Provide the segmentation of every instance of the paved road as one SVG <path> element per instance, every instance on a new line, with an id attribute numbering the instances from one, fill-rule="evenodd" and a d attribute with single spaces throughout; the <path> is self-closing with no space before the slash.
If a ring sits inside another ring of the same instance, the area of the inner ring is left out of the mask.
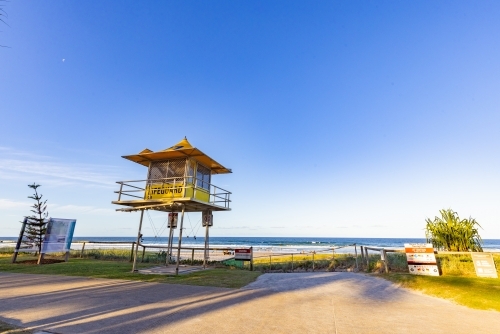
<path id="1" fill-rule="evenodd" d="M 382 279 L 355 273 L 315 273 L 269 274 L 263 275 L 255 282 L 240 290 L 218 288 L 55 276 L 14 274 L 0 273 L 0 319 L 21 326 L 58 333 L 271 333 L 489 333 L 500 333 L 500 312 L 473 310 L 439 299 L 402 289 Z"/>

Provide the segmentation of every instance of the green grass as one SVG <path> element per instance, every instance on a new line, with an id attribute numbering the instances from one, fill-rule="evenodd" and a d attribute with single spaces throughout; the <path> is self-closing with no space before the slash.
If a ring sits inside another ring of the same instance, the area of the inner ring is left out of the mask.
<path id="1" fill-rule="evenodd" d="M 67 262 L 44 265 L 23 264 L 21 263 L 12 264 L 9 257 L 0 257 L 0 271 L 30 274 L 43 274 L 73 276 L 100 278 L 133 280 L 147 282 L 172 283 L 179 284 L 235 288 L 239 288 L 253 282 L 260 274 L 260 272 L 252 272 L 245 270 L 226 268 L 218 268 L 196 272 L 184 275 L 175 276 L 157 275 L 148 275 L 131 273 L 132 265 L 129 261 L 108 261 L 88 259 L 72 258 Z M 151 264 L 143 263 L 137 263 L 138 269 L 151 267 Z M 21 261 L 34 258 L 20 257 L 17 261 Z"/>
<path id="2" fill-rule="evenodd" d="M 2 321 L 0 321 L 0 333 L 9 334 L 32 334 L 33 332 L 34 331 L 24 329 L 7 323 Z"/>
<path id="3" fill-rule="evenodd" d="M 500 280 L 491 278 L 464 277 L 448 276 L 435 277 L 429 276 L 420 276 L 405 274 L 391 273 L 393 274 L 385 274 L 381 276 L 395 283 L 399 284 L 403 287 L 417 290 L 429 295 L 451 300 L 459 304 L 475 309 L 500 311 Z"/>

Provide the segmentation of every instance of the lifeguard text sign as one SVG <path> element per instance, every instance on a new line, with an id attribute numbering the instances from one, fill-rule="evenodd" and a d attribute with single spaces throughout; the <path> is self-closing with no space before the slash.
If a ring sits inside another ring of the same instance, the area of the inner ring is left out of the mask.
<path id="1" fill-rule="evenodd" d="M 422 275 L 439 276 L 439 271 L 436 260 L 432 244 L 404 244 L 407 261 L 410 274 L 418 275 Z"/>

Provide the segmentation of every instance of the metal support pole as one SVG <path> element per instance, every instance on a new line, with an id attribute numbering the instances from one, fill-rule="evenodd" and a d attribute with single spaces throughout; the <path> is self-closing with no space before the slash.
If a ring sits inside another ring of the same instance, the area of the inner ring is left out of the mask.
<path id="1" fill-rule="evenodd" d="M 179 237 L 177 253 L 176 270 L 175 268 L 176 275 L 178 275 L 180 260 L 181 244 L 182 240 L 183 224 L 184 215 L 185 209 L 185 205 L 182 205 L 181 224 L 180 223 Z"/>
<path id="2" fill-rule="evenodd" d="M 209 235 L 209 224 L 208 221 L 205 227 L 205 244 L 204 255 L 203 268 L 205 269 L 206 267 L 209 255 L 209 249 L 208 251 L 209 243 L 209 239 L 208 241 Z"/>
<path id="3" fill-rule="evenodd" d="M 27 218 L 24 218 L 21 229 L 18 239 L 11 262 L 14 263 L 16 262 L 17 257 L 22 241 L 27 223 Z"/>
<path id="4" fill-rule="evenodd" d="M 356 270 L 359 271 L 358 262 L 357 246 L 358 245 L 354 244 L 355 250 L 355 256 Z"/>
<path id="5" fill-rule="evenodd" d="M 137 238 L 137 242 L 136 240 L 134 255 L 132 272 L 137 272 L 136 265 L 137 259 L 138 247 L 140 242 L 142 225 L 143 219 L 144 209 L 142 209 L 141 212 L 140 221 Z"/>
<path id="6" fill-rule="evenodd" d="M 170 227 L 168 243 L 168 248 L 167 252 L 168 252 L 166 261 L 166 265 L 167 265 L 171 262 L 172 256 L 173 238 L 174 229 L 173 229 L 172 225 L 173 225 L 171 221 L 170 223 Z"/>

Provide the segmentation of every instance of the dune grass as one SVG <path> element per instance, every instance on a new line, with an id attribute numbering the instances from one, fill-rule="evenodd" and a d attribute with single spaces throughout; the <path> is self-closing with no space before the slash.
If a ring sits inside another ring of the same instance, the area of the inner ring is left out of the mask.
<path id="1" fill-rule="evenodd" d="M 420 276 L 407 274 L 391 273 L 382 275 L 382 277 L 400 285 L 400 286 L 420 291 L 426 294 L 450 300 L 458 304 L 466 306 L 475 309 L 500 311 L 500 280 L 491 278 L 466 277 L 448 276 L 437 277 L 429 276 Z"/>

